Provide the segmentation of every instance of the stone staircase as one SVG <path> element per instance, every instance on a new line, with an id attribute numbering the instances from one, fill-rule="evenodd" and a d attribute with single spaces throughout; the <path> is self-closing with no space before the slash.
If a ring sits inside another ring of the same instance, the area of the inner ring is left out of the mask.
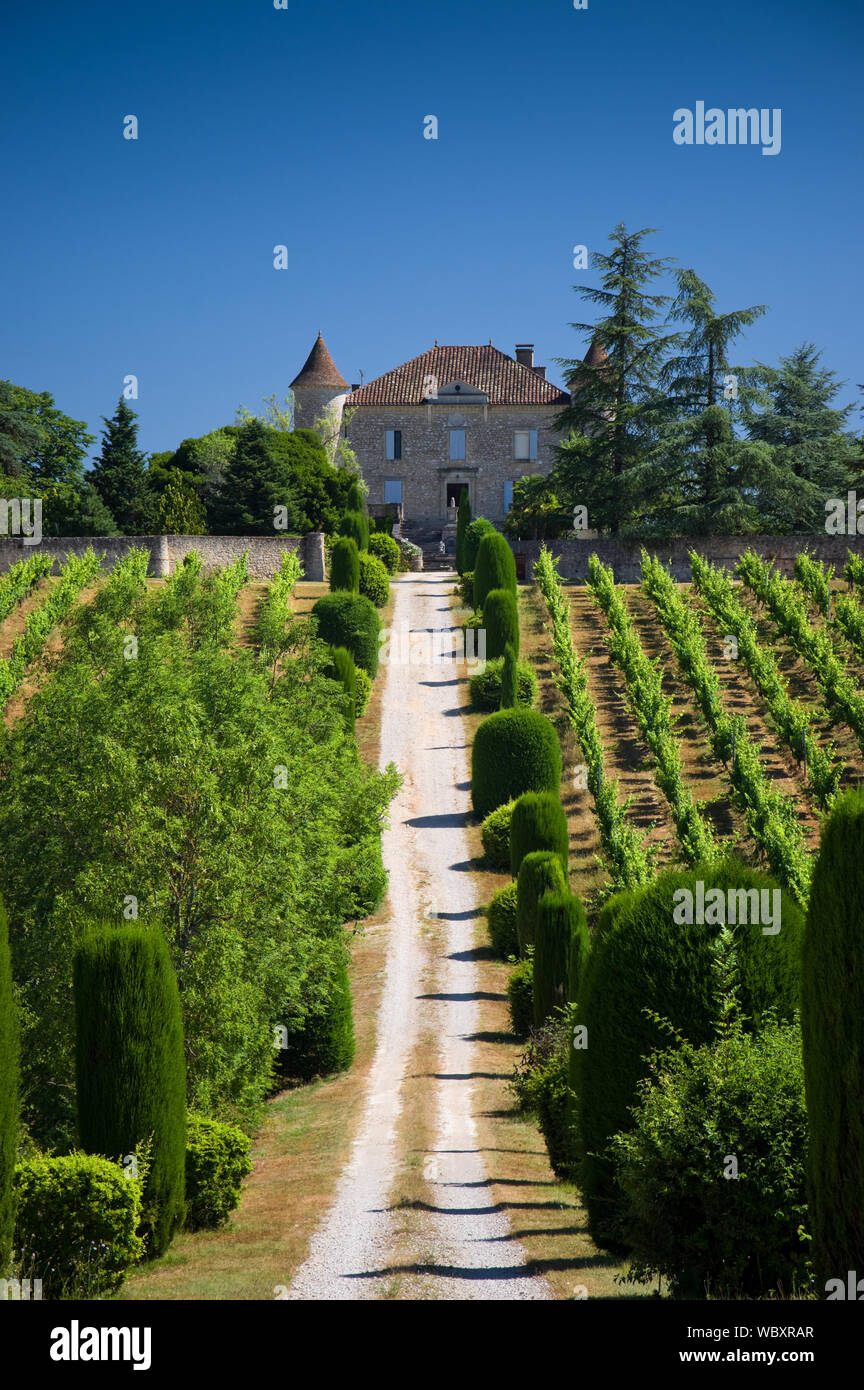
<path id="1" fill-rule="evenodd" d="M 403 522 L 400 531 L 401 537 L 420 547 L 423 553 L 423 571 L 437 571 L 455 572 L 455 534 L 453 539 L 447 534 L 451 528 L 439 526 L 434 528 L 421 527 L 415 523 Z M 449 553 L 441 554 L 439 546 L 443 535 Z"/>

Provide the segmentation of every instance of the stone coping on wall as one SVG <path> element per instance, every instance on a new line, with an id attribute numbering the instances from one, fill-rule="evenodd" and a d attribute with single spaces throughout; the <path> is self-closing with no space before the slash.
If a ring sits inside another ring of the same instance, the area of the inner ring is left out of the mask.
<path id="1" fill-rule="evenodd" d="M 223 567 L 248 552 L 248 569 L 251 579 L 270 579 L 280 568 L 282 551 L 299 551 L 305 579 L 311 582 L 322 582 L 325 577 L 324 535 L 317 531 L 301 537 L 283 535 L 271 536 L 180 536 L 153 535 L 110 537 L 44 537 L 38 546 L 27 545 L 23 538 L 12 537 L 0 540 L 0 574 L 13 564 L 36 552 L 55 554 L 58 567 L 70 555 L 82 555 L 90 546 L 98 553 L 104 553 L 103 568 L 110 569 L 134 548 L 149 550 L 148 574 L 153 577 L 168 577 L 189 551 L 199 552 L 206 569 Z"/>
<path id="2" fill-rule="evenodd" d="M 778 570 L 786 576 L 792 575 L 797 555 L 806 550 L 820 561 L 833 565 L 841 573 L 849 550 L 864 555 L 864 536 L 811 535 L 757 535 L 753 536 L 686 538 L 644 544 L 644 549 L 665 564 L 676 579 L 689 582 L 692 576 L 688 554 L 692 550 L 717 567 L 731 570 L 748 548 L 774 562 Z M 602 539 L 551 540 L 545 543 L 553 556 L 560 557 L 558 571 L 562 579 L 578 582 L 589 578 L 589 557 L 594 554 L 613 571 L 619 583 L 641 583 L 641 554 L 644 543 L 606 538 Z M 510 543 L 515 554 L 525 556 L 525 575 L 530 581 L 543 541 L 515 541 Z"/>

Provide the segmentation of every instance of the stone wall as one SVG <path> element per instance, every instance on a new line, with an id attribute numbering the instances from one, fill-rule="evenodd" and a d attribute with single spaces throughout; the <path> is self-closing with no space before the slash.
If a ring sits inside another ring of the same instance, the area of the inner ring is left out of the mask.
<path id="1" fill-rule="evenodd" d="M 325 576 L 324 535 L 315 531 L 304 537 L 278 536 L 237 537 L 231 536 L 169 536 L 44 538 L 39 546 L 26 546 L 22 539 L 10 538 L 0 541 L 0 572 L 5 572 L 14 563 L 38 551 L 56 555 L 55 571 L 69 555 L 82 555 L 89 545 L 98 553 L 105 552 L 104 568 L 109 569 L 133 548 L 147 548 L 151 554 L 147 572 L 154 577 L 168 577 L 189 551 L 196 550 L 202 557 L 205 568 L 218 568 L 230 563 L 248 550 L 249 577 L 258 580 L 268 579 L 279 570 L 282 552 L 299 550 L 306 581 L 322 582 Z"/>
<path id="2" fill-rule="evenodd" d="M 796 557 L 803 550 L 807 550 L 820 560 L 842 570 L 848 550 L 864 555 L 864 536 L 831 536 L 819 534 L 799 536 L 710 537 L 699 539 L 682 539 L 646 545 L 646 549 L 668 566 L 676 579 L 690 582 L 691 574 L 688 553 L 692 548 L 715 566 L 731 570 L 746 549 L 752 549 L 767 559 L 773 560 L 780 571 L 788 576 L 792 574 Z M 574 581 L 587 580 L 589 556 L 595 552 L 602 562 L 613 569 L 617 581 L 623 583 L 641 582 L 640 562 L 642 546 L 638 543 L 612 539 L 582 540 L 551 540 L 547 544 L 552 554 L 560 557 L 558 571 L 562 578 Z M 525 578 L 530 579 L 542 541 L 513 542 L 514 554 L 524 557 Z"/>
<path id="3" fill-rule="evenodd" d="M 473 516 L 483 515 L 499 526 L 505 517 L 504 482 L 514 482 L 526 474 L 548 474 L 553 463 L 553 450 L 561 435 L 550 427 L 561 406 L 486 406 L 460 402 L 457 409 L 449 403 L 396 407 L 357 406 L 348 426 L 348 436 L 369 491 L 369 505 L 384 504 L 385 480 L 401 480 L 405 523 L 433 527 L 447 522 L 446 489 L 447 483 L 467 482 Z M 532 461 L 515 459 L 515 431 L 538 429 L 538 460 Z M 449 429 L 465 428 L 465 461 L 449 460 Z M 386 460 L 386 431 L 393 429 L 402 431 L 402 459 Z"/>

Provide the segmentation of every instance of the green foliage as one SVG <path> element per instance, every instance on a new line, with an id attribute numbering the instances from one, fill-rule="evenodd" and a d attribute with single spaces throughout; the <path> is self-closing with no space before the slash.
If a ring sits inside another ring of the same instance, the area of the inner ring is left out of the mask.
<path id="1" fill-rule="evenodd" d="M 366 551 L 361 551 L 359 555 L 359 587 L 360 593 L 369 599 L 376 607 L 381 608 L 385 607 L 389 600 L 389 578 L 387 570 L 382 562 Z"/>
<path id="2" fill-rule="evenodd" d="M 845 1278 L 846 1271 L 864 1269 L 864 1213 L 860 1196 L 864 1187 L 864 935 L 862 931 L 862 904 L 864 900 L 864 793 L 859 790 L 843 796 L 823 826 L 820 851 L 814 874 L 803 952 L 802 1017 L 807 1103 L 810 1125 L 808 1183 L 815 1264 L 821 1278 Z"/>
<path id="3" fill-rule="evenodd" d="M 568 1012 L 556 1014 L 542 1029 L 531 1032 L 526 1050 L 516 1067 L 511 1085 L 523 1112 L 535 1115 L 546 1143 L 550 1164 L 556 1176 L 563 1179 L 571 1178 L 574 1158 L 570 1097 L 567 1074 L 567 1058 L 570 1030 Z"/>
<path id="4" fill-rule="evenodd" d="M 515 594 L 508 590 L 494 589 L 487 594 L 483 606 L 483 619 L 487 637 L 487 657 L 491 659 L 503 658 L 507 645 L 511 646 L 518 657 L 520 635 L 519 630 L 518 608 Z"/>
<path id="5" fill-rule="evenodd" d="M 461 602 L 464 607 L 473 609 L 474 605 L 473 594 L 474 596 L 474 573 L 466 571 L 459 579 L 456 586 L 456 592 L 459 597 Z"/>
<path id="6" fill-rule="evenodd" d="M 316 1076 L 325 1076 L 348 1069 L 353 1062 L 355 1050 L 351 991 L 346 951 L 341 942 L 336 942 L 328 957 L 322 961 L 324 987 L 319 999 L 307 1004 L 302 1013 L 286 1012 L 279 1021 L 287 1029 L 287 1044 L 277 1055 L 277 1063 L 282 1077 L 307 1081 Z"/>
<path id="7" fill-rule="evenodd" d="M 366 551 L 369 547 L 370 536 L 368 519 L 361 510 L 347 510 L 344 514 L 339 525 L 339 534 L 353 539 L 359 551 Z"/>
<path id="8" fill-rule="evenodd" d="M 100 1156 L 73 1153 L 66 1156 L 36 1156 L 21 1163 L 16 1170 L 17 1217 L 15 1231 L 15 1251 L 23 1251 L 22 1263 L 43 1280 L 43 1299 L 98 1299 L 118 1292 L 128 1271 L 144 1255 L 144 1243 L 137 1231 L 141 1217 L 141 1183 L 113 1161 Z"/>
<path id="9" fill-rule="evenodd" d="M 59 581 L 48 590 L 37 607 L 29 613 L 22 632 L 14 639 L 10 655 L 5 658 L 0 657 L 0 701 L 6 702 L 19 686 L 29 665 L 42 653 L 50 633 L 72 610 L 81 591 L 99 572 L 100 559 L 89 548 L 82 557 L 71 556 L 62 568 Z"/>
<path id="10" fill-rule="evenodd" d="M 151 1146 L 142 1202 L 149 1255 L 163 1254 L 183 1219 L 186 1122 L 184 1041 L 179 994 L 168 947 L 161 933 L 134 925 L 96 927 L 86 933 L 74 961 L 78 1132 L 84 1150 L 121 1161 L 143 1145 Z"/>
<path id="11" fill-rule="evenodd" d="M 355 478 L 351 482 L 346 500 L 346 509 L 349 511 L 359 512 L 365 515 L 367 511 L 366 502 L 366 493 L 360 480 Z"/>
<path id="12" fill-rule="evenodd" d="M 707 897 L 711 889 L 720 889 L 728 905 L 728 891 L 766 890 L 768 906 L 777 882 L 731 858 L 659 875 L 649 887 L 612 897 L 601 911 L 578 993 L 578 1022 L 587 1028 L 588 1047 L 571 1051 L 571 1083 L 578 1098 L 580 1136 L 583 1148 L 582 1186 L 592 1234 L 600 1242 L 615 1238 L 618 1199 L 607 1150 L 612 1134 L 629 1130 L 638 1083 L 647 1076 L 649 1055 L 668 1044 L 668 1029 L 657 1020 L 664 1020 L 682 1038 L 698 1046 L 711 1042 L 732 980 L 742 1014 L 754 1030 L 762 1027 L 772 1010 L 782 1019 L 792 1018 L 799 1004 L 803 913 L 788 892 L 781 893 L 781 931 L 766 935 L 758 923 L 723 926 L 721 921 L 683 922 L 682 891 L 689 890 L 695 901 L 700 881 Z"/>
<path id="13" fill-rule="evenodd" d="M 523 858 L 516 879 L 518 888 L 517 901 L 517 929 L 520 954 L 524 957 L 535 943 L 539 901 L 545 892 L 563 893 L 567 891 L 568 885 L 558 854 L 545 851 L 532 851 Z"/>
<path id="14" fill-rule="evenodd" d="M 503 530 L 507 536 L 515 538 L 545 539 L 559 536 L 571 526 L 570 514 L 562 504 L 548 476 L 532 473 L 514 481 L 512 504 L 503 523 Z"/>
<path id="15" fill-rule="evenodd" d="M 360 590 L 360 564 L 359 553 L 355 541 L 348 537 L 342 537 L 334 544 L 331 554 L 330 591 L 344 591 L 357 594 Z"/>
<path id="16" fill-rule="evenodd" d="M 545 851 L 558 854 L 566 878 L 569 866 L 569 829 L 567 817 L 557 792 L 526 793 L 516 801 L 513 811 L 510 832 L 510 873 L 516 878 L 525 856 L 531 851 Z"/>
<path id="17" fill-rule="evenodd" d="M 86 459 L 94 437 L 88 433 L 84 422 L 73 420 L 56 408 L 53 396 L 47 392 L 35 392 L 7 381 L 0 381 L 0 472 L 33 480 L 42 496 L 44 487 L 55 484 L 75 490 L 81 487 Z"/>
<path id="18" fill-rule="evenodd" d="M 501 671 L 501 686 L 500 709 L 514 708 L 520 703 L 519 694 L 519 663 L 512 644 L 508 642 L 505 647 Z M 532 700 L 528 700 L 523 703 L 531 704 Z"/>
<path id="19" fill-rule="evenodd" d="M 631 1129 L 611 1140 L 617 1183 L 622 1196 L 621 1233 L 633 1254 L 632 1278 L 645 1282 L 659 1274 L 667 1279 L 672 1297 L 730 1299 L 792 1296 L 806 1274 L 804 1250 L 798 1231 L 807 1218 L 805 1167 L 807 1130 L 800 1034 L 797 1023 L 768 1023 L 762 1035 L 747 1035 L 738 1022 L 713 1041 L 660 1052 L 651 1059 L 650 1075 L 639 1084 Z M 730 1176 L 730 1159 L 737 1163 L 737 1172 Z"/>
<path id="20" fill-rule="evenodd" d="M 506 960 L 519 954 L 517 915 L 518 891 L 516 881 L 511 881 L 494 893 L 487 909 L 487 921 L 490 941 L 497 956 L 501 959 Z"/>
<path id="21" fill-rule="evenodd" d="M 397 574 L 400 570 L 401 556 L 399 546 L 395 539 L 389 534 L 385 532 L 379 532 L 369 536 L 369 553 L 382 562 L 389 575 Z"/>
<path id="22" fill-rule="evenodd" d="M 186 1213 L 185 1226 L 186 1230 L 215 1229 L 225 1224 L 230 1214 L 238 1206 L 243 1179 L 252 1171 L 249 1138 L 238 1127 L 212 1120 L 196 1114 L 189 1114 L 185 1166 Z"/>
<path id="23" fill-rule="evenodd" d="M 467 486 L 461 493 L 457 516 L 457 527 L 455 557 L 455 564 L 457 572 L 461 575 L 464 569 L 465 547 L 466 532 L 471 521 L 471 509 Z"/>
<path id="24" fill-rule="evenodd" d="M 493 590 L 505 589 L 516 595 L 517 587 L 515 558 L 508 542 L 501 534 L 493 530 L 481 538 L 474 566 L 474 610 L 482 610 L 488 594 Z M 496 655 L 503 654 L 503 650 Z"/>
<path id="25" fill-rule="evenodd" d="M 54 561 L 53 556 L 42 553 L 35 553 L 27 559 L 14 563 L 0 578 L 0 622 L 4 621 L 53 568 Z"/>
<path id="26" fill-rule="evenodd" d="M 299 557 L 296 551 L 282 551 L 279 569 L 270 581 L 265 599 L 261 606 L 253 636 L 259 648 L 262 663 L 270 668 L 275 682 L 280 662 L 298 641 L 298 623 L 294 616 L 291 601 L 296 585 L 303 573 Z"/>
<path id="27" fill-rule="evenodd" d="M 523 1039 L 529 1036 L 533 1021 L 533 963 L 530 957 L 520 961 L 514 966 L 507 984 L 507 992 L 512 1031 L 517 1038 Z"/>
<path id="28" fill-rule="evenodd" d="M 568 1001 L 568 983 L 570 971 L 573 939 L 578 938 L 583 945 L 587 935 L 587 924 L 581 902 L 567 890 L 563 892 L 551 890 L 542 894 L 537 903 L 534 960 L 534 1025 L 536 1029 L 543 1027 L 552 1016 L 556 1008 L 563 1007 Z"/>
<path id="29" fill-rule="evenodd" d="M 321 597 L 312 608 L 312 616 L 317 620 L 319 637 L 330 645 L 347 647 L 354 658 L 355 664 L 364 668 L 373 679 L 378 672 L 380 619 L 372 602 L 365 596 L 337 592 Z"/>
<path id="30" fill-rule="evenodd" d="M 561 751 L 557 733 L 551 721 L 537 711 L 517 707 L 493 713 L 481 723 L 476 734 L 472 751 L 472 801 L 475 814 L 484 819 L 493 809 L 527 791 L 559 790 L 561 775 Z"/>
<path id="31" fill-rule="evenodd" d="M 469 677 L 469 689 L 471 704 L 474 709 L 493 712 L 501 709 L 514 707 L 504 705 L 502 698 L 504 659 L 499 659 L 486 662 L 482 668 Z M 538 697 L 538 680 L 533 667 L 529 661 L 518 661 L 517 669 L 518 704 L 525 707 L 533 707 Z"/>
<path id="32" fill-rule="evenodd" d="M 7 1275 L 12 1249 L 14 1222 L 13 1176 L 18 1149 L 20 1100 L 19 1089 L 19 1040 L 17 1010 L 14 1000 L 6 914 L 0 901 L 0 1280 Z"/>
<path id="33" fill-rule="evenodd" d="M 145 456 L 137 447 L 137 416 L 122 396 L 112 418 L 102 417 L 105 426 L 100 455 L 94 464 L 90 479 L 122 532 L 131 535 L 153 534 L 157 523 L 156 501 L 147 472 Z"/>
<path id="34" fill-rule="evenodd" d="M 486 817 L 481 826 L 481 839 L 487 860 L 495 868 L 509 869 L 510 859 L 510 826 L 514 803 L 510 801 L 500 806 Z"/>
<path id="35" fill-rule="evenodd" d="M 349 728 L 353 730 L 357 706 L 357 671 L 352 654 L 342 647 L 331 649 L 331 661 L 325 668 L 325 674 L 340 684 L 344 693 L 346 720 Z"/>
<path id="36" fill-rule="evenodd" d="M 480 543 L 484 536 L 496 533 L 496 528 L 487 518 L 479 517 L 472 520 L 466 527 L 463 558 L 464 568 L 461 572 L 464 576 L 475 571 L 476 561 Z"/>
<path id="37" fill-rule="evenodd" d="M 372 679 L 363 667 L 356 667 L 355 672 L 356 685 L 355 718 L 361 718 L 367 710 L 372 688 Z"/>

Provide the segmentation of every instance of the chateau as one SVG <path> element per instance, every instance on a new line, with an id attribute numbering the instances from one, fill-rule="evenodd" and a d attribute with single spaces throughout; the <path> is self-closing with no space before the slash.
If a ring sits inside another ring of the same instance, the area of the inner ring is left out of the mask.
<path id="1" fill-rule="evenodd" d="M 511 504 L 514 481 L 526 474 L 548 474 L 560 435 L 553 427 L 553 420 L 570 401 L 569 393 L 546 380 L 546 368 L 534 365 L 534 345 L 518 345 L 512 358 L 493 346 L 436 346 L 367 384 L 349 386 L 340 373 L 320 334 L 301 372 L 291 384 L 295 397 L 295 425 L 308 428 L 324 416 L 331 421 L 331 444 L 342 429 L 356 455 L 373 507 L 386 503 L 399 504 L 406 524 L 432 528 L 445 524 L 467 488 L 473 515 L 483 515 L 500 525 Z"/>

